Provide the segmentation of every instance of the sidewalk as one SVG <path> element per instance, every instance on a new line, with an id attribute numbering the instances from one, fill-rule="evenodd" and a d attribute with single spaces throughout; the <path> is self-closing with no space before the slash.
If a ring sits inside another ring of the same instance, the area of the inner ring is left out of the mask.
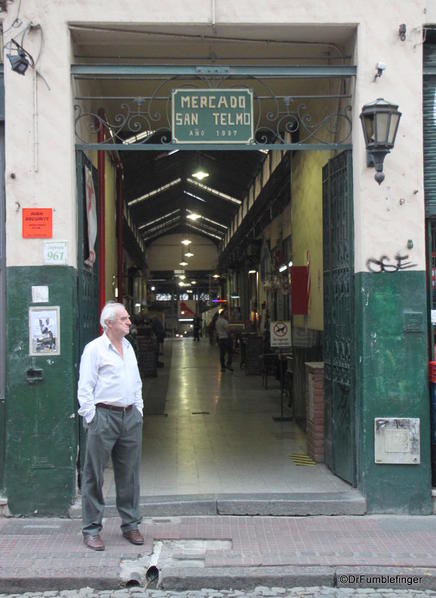
<path id="1" fill-rule="evenodd" d="M 98 589 L 113 589 L 130 585 L 144 586 L 146 572 L 154 563 L 159 571 L 158 588 L 177 590 L 215 588 L 249 589 L 258 586 L 299 586 L 376 587 L 410 589 L 436 589 L 436 517 L 382 516 L 254 517 L 227 516 L 163 517 L 145 519 L 141 527 L 146 539 L 144 546 L 132 546 L 120 534 L 118 518 L 112 517 L 105 520 L 103 535 L 106 546 L 105 552 L 93 552 L 82 544 L 80 520 L 60 519 L 0 519 L 0 592 L 41 591 L 79 588 L 89 586 Z"/>

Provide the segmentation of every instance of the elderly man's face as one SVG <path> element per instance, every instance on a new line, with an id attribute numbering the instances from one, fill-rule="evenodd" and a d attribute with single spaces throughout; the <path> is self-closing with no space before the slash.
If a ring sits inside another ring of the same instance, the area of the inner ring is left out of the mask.
<path id="1" fill-rule="evenodd" d="M 115 317 L 113 321 L 107 321 L 107 330 L 108 334 L 114 338 L 120 339 L 128 334 L 129 334 L 131 323 L 130 317 L 128 313 L 125 308 L 122 306 L 116 310 Z"/>

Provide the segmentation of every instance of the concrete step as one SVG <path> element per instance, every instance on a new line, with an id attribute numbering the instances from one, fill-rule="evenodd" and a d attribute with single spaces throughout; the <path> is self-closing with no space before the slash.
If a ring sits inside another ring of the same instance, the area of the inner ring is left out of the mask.
<path id="1" fill-rule="evenodd" d="M 230 515 L 299 516 L 326 515 L 364 515 L 367 511 L 366 500 L 357 490 L 351 489 L 345 492 L 316 492 L 237 494 L 185 495 L 146 496 L 140 498 L 141 512 L 144 517 L 171 516 Z M 114 499 L 108 497 L 105 509 L 105 517 L 117 516 L 117 512 Z M 81 518 L 81 505 L 79 500 L 70 509 L 70 518 Z"/>

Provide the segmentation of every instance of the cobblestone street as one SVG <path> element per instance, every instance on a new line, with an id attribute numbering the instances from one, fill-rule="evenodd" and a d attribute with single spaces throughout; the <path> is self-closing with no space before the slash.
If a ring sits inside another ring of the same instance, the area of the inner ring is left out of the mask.
<path id="1" fill-rule="evenodd" d="M 315 598 L 319 597 L 344 598 L 354 596 L 372 598 L 399 598 L 436 596 L 436 592 L 431 590 L 423 591 L 408 589 L 403 590 L 393 589 L 370 589 L 332 588 L 321 586 L 304 588 L 300 587 L 290 588 L 275 587 L 271 588 L 260 586 L 252 590 L 247 591 L 235 590 L 222 590 L 204 589 L 197 591 L 188 591 L 182 592 L 155 590 L 145 590 L 139 587 L 109 591 L 111 590 L 96 591 L 90 588 L 85 588 L 73 590 L 54 591 L 18 594 L 0 594 L 0 598 L 115 598 L 203 598 L 237 598 L 241 597 L 290 598 Z"/>

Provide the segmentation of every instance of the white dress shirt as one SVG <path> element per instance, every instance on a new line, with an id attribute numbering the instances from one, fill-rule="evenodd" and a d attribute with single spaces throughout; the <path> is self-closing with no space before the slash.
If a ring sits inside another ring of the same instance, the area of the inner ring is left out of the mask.
<path id="1" fill-rule="evenodd" d="M 218 318 L 215 325 L 216 332 L 219 339 L 225 339 L 229 338 L 229 329 L 228 331 L 229 324 L 227 320 L 223 317 L 218 317 Z"/>
<path id="2" fill-rule="evenodd" d="M 96 338 L 85 346 L 80 363 L 80 371 L 78 387 L 79 415 L 83 416 L 88 424 L 93 419 L 95 412 L 95 404 L 102 403 L 122 407 L 133 405 L 143 414 L 142 383 L 139 372 L 135 353 L 130 343 L 124 338 L 122 339 L 123 355 L 122 357 L 112 344 L 107 335 L 103 333 L 100 337 Z"/>

